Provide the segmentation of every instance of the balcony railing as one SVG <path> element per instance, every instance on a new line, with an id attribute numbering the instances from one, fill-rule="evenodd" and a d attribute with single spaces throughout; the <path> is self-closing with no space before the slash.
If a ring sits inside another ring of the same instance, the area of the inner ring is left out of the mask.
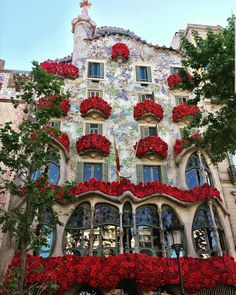
<path id="1" fill-rule="evenodd" d="M 232 183 L 236 183 L 236 165 L 230 165 L 227 170 L 228 170 L 230 180 Z"/>

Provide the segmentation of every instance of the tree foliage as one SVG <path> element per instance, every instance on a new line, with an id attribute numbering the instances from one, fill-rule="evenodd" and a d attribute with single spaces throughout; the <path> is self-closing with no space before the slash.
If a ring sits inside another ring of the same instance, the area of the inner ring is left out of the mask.
<path id="1" fill-rule="evenodd" d="M 196 45 L 191 44 L 186 38 L 181 39 L 185 58 L 184 65 L 192 68 L 195 84 L 194 93 L 197 98 L 189 103 L 196 103 L 201 99 L 209 99 L 214 106 L 213 110 L 203 116 L 199 116 L 190 124 L 189 128 L 198 127 L 203 127 L 203 139 L 201 144 L 208 152 L 213 162 L 218 162 L 224 159 L 228 153 L 235 153 L 236 149 L 236 110 L 235 75 L 235 61 L 234 57 L 235 43 L 235 17 L 228 18 L 228 24 L 222 33 L 215 33 L 209 28 L 206 38 L 202 38 L 197 32 L 193 33 Z"/>
<path id="2" fill-rule="evenodd" d="M 50 110 L 41 109 L 37 109 L 37 99 L 43 96 L 54 94 L 60 95 L 62 82 L 57 78 L 46 73 L 34 62 L 34 66 L 29 80 L 23 86 L 22 93 L 16 98 L 24 102 L 23 106 L 25 115 L 24 118 L 19 124 L 18 128 L 14 128 L 11 122 L 6 123 L 0 130 L 0 172 L 3 176 L 6 172 L 11 176 L 0 184 L 0 194 L 10 194 L 11 198 L 9 209 L 0 216 L 0 222 L 2 225 L 2 230 L 15 238 L 20 253 L 21 263 L 14 289 L 10 294 L 24 294 L 24 278 L 27 255 L 28 250 L 37 251 L 40 246 L 47 244 L 47 229 L 45 228 L 39 232 L 37 226 L 40 221 L 41 215 L 41 209 L 45 207 L 51 207 L 55 202 L 55 197 L 50 187 L 45 185 L 48 181 L 47 166 L 50 161 L 49 147 L 53 144 L 48 130 L 44 127 L 49 123 L 51 117 Z M 33 173 L 38 170 L 41 170 L 41 177 L 35 181 L 32 177 Z M 15 107 L 20 107 L 15 99 L 13 102 Z M 54 146 L 53 148 L 58 157 L 58 149 Z M 57 216 L 55 216 L 55 223 L 59 223 Z M 57 134 L 56 130 L 52 131 Z"/>

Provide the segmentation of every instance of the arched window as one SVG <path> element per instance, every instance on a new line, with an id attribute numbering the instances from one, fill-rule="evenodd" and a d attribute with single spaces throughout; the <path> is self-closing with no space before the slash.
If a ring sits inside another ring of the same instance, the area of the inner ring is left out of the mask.
<path id="1" fill-rule="evenodd" d="M 65 232 L 64 253 L 67 254 L 71 254 L 81 256 L 87 256 L 89 252 L 89 240 L 91 220 L 91 215 L 90 204 L 88 203 L 83 203 L 78 206 L 73 213 L 66 226 Z"/>
<path id="2" fill-rule="evenodd" d="M 59 163 L 58 156 L 55 151 L 51 148 L 49 148 L 48 151 L 49 156 L 50 160 L 48 164 L 46 166 L 44 171 L 41 170 L 43 169 L 36 169 L 32 175 L 32 180 L 35 181 L 39 178 L 42 173 L 43 172 L 47 173 L 48 177 L 48 182 L 51 184 L 57 184 L 59 180 L 60 174 L 60 167 Z"/>
<path id="3" fill-rule="evenodd" d="M 193 230 L 193 236 L 195 248 L 197 253 L 200 257 L 204 258 L 212 256 L 216 256 L 219 254 L 219 250 L 217 246 L 217 242 L 212 219 L 210 212 L 210 209 L 206 206 L 201 206 L 197 211 L 194 218 L 192 232 Z M 215 209 L 213 211 L 220 239 L 220 242 L 222 251 L 226 251 L 226 247 L 223 229 L 220 221 Z"/>
<path id="4" fill-rule="evenodd" d="M 134 233 L 133 220 L 132 209 L 130 203 L 126 202 L 124 205 L 123 210 L 123 229 L 124 233 L 123 240 L 124 253 L 133 253 L 135 244 Z"/>
<path id="5" fill-rule="evenodd" d="M 47 170 L 46 171 L 48 174 L 48 180 L 50 184 L 57 184 L 59 180 L 60 172 L 60 167 L 57 155 L 53 149 L 49 149 L 48 152 L 49 152 L 50 160 L 47 166 Z"/>
<path id="6" fill-rule="evenodd" d="M 55 237 L 55 226 L 53 212 L 51 208 L 47 207 L 43 207 L 40 211 L 39 216 L 39 223 L 37 228 L 38 234 L 38 235 L 42 235 L 43 232 L 45 239 L 45 243 L 39 247 L 38 255 L 44 258 L 48 257 L 52 254 L 54 245 Z"/>
<path id="7" fill-rule="evenodd" d="M 162 248 L 160 238 L 160 233 L 159 218 L 158 214 L 157 209 L 155 206 L 149 205 L 148 206 L 144 206 L 137 208 L 136 215 L 136 221 L 138 233 L 138 243 L 139 253 L 146 254 L 150 256 L 162 256 Z"/>
<path id="8" fill-rule="evenodd" d="M 178 219 L 176 214 L 173 209 L 166 205 L 162 206 L 161 219 L 162 217 L 162 223 L 164 231 L 164 244 L 166 252 L 167 257 L 176 257 L 175 251 L 171 248 L 171 247 L 173 243 L 172 236 L 170 232 L 171 229 L 177 227 L 181 227 L 181 225 Z M 184 234 L 182 231 L 182 235 L 183 247 L 184 249 Z M 184 255 L 184 251 L 183 249 L 180 253 L 180 257 Z"/>
<path id="9" fill-rule="evenodd" d="M 103 256 L 116 255 L 119 251 L 119 246 L 118 248 L 119 240 L 119 209 L 109 204 L 97 204 L 94 213 L 94 244 L 93 242 L 94 255 Z"/>
<path id="10" fill-rule="evenodd" d="M 192 189 L 198 186 L 202 186 L 204 182 L 203 172 L 204 173 L 205 173 L 207 183 L 212 186 L 211 174 L 208 166 L 206 162 L 204 157 L 201 155 L 201 162 L 197 153 L 193 153 L 190 157 L 187 164 L 185 173 L 186 181 L 188 188 Z M 202 163 L 203 168 L 202 166 L 201 168 L 201 163 Z"/>

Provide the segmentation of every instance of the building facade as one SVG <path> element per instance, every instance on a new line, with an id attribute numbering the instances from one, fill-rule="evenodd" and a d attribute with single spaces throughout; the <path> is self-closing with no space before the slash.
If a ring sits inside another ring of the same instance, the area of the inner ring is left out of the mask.
<path id="1" fill-rule="evenodd" d="M 73 55 L 59 61 L 64 64 L 71 63 L 79 69 L 79 76 L 75 79 L 64 79 L 63 91 L 72 93 L 69 112 L 61 119 L 52 119 L 51 125 L 69 136 L 69 147 L 55 141 L 61 147 L 60 161 L 52 160 L 49 166 L 49 182 L 63 187 L 67 181 L 79 183 L 74 185 L 75 191 L 72 198 L 64 202 L 60 201 L 52 208 L 44 208 L 45 224 L 51 228 L 47 247 L 42 247 L 39 254 L 43 258 L 69 255 L 80 256 L 101 256 L 108 257 L 126 253 L 146 254 L 150 257 L 175 258 L 176 254 L 172 247 L 173 241 L 172 229 L 179 228 L 182 233 L 182 246 L 181 255 L 201 258 L 218 257 L 226 253 L 236 258 L 235 248 L 236 236 L 235 203 L 236 190 L 235 174 L 230 179 L 227 169 L 233 169 L 233 162 L 229 163 L 228 159 L 216 166 L 212 164 L 206 153 L 193 145 L 183 148 L 178 146 L 182 139 L 183 129 L 187 124 L 192 113 L 175 118 L 173 111 L 175 107 L 180 107 L 193 97 L 191 91 L 172 88 L 167 83 L 168 77 L 182 69 L 181 52 L 172 48 L 153 46 L 129 31 L 113 27 L 98 28 L 88 15 L 89 1 L 82 1 L 82 13 L 72 21 L 72 30 L 74 37 Z M 63 225 L 55 227 L 53 223 L 53 212 L 57 212 Z M 64 294 L 82 294 L 74 283 Z M 212 106 L 205 102 L 200 104 L 200 110 L 206 110 Z M 90 294 L 98 294 L 104 292 L 102 284 L 100 290 L 95 288 Z M 177 289 L 173 286 L 170 292 L 179 294 Z M 142 290 L 134 289 L 130 294 L 137 294 Z M 235 292 L 232 288 L 226 292 Z"/>

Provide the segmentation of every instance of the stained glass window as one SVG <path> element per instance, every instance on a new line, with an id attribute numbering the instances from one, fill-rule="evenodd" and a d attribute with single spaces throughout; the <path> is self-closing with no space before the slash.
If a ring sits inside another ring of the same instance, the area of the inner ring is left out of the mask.
<path id="1" fill-rule="evenodd" d="M 212 218 L 210 213 L 210 209 L 206 206 L 202 206 L 204 207 L 199 208 L 196 213 L 194 219 L 192 228 L 193 232 L 193 236 L 195 248 L 198 255 L 203 258 L 206 258 L 210 256 L 216 256 L 220 253 L 217 244 L 216 235 L 214 230 Z M 222 251 L 227 251 L 225 242 L 224 233 L 218 216 L 215 209 L 213 211 L 216 224 L 218 228 L 218 232 L 219 234 L 221 247 Z"/>
<path id="2" fill-rule="evenodd" d="M 200 160 L 198 155 L 199 154 L 195 153 L 193 154 L 192 154 L 188 161 L 185 173 L 186 178 L 186 182 L 189 189 L 194 188 L 198 186 L 202 186 L 204 181 L 203 173 L 205 173 L 207 183 L 210 185 L 212 185 L 211 174 L 208 166 L 203 156 L 201 156 L 202 168 L 201 165 Z"/>
<path id="3" fill-rule="evenodd" d="M 67 254 L 71 254 L 79 256 L 84 256 L 88 255 L 89 251 L 89 239 L 90 235 L 91 217 L 91 212 L 89 203 L 83 203 L 77 207 L 73 213 L 66 226 L 65 235 L 64 253 Z"/>

